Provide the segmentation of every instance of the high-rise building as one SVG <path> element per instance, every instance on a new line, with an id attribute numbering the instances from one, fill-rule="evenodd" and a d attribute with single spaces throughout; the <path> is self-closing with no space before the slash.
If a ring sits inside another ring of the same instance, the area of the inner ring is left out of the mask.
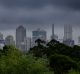
<path id="1" fill-rule="evenodd" d="M 24 41 L 26 37 L 26 27 L 25 29 L 22 25 L 20 26 L 16 29 L 16 46 L 19 50 L 20 48 L 20 51 L 24 52 L 25 48 L 25 42 Z"/>
<path id="2" fill-rule="evenodd" d="M 56 34 L 55 36 L 54 29 L 54 24 L 52 24 L 52 32 L 51 39 L 53 39 L 58 40 L 58 36 Z"/>
<path id="3" fill-rule="evenodd" d="M 72 40 L 72 26 L 70 25 L 64 25 L 64 40 Z"/>
<path id="4" fill-rule="evenodd" d="M 10 35 L 6 37 L 5 40 L 5 45 L 11 45 L 15 46 L 15 42 L 13 36 Z"/>
<path id="5" fill-rule="evenodd" d="M 46 35 L 47 37 L 46 32 L 46 31 L 40 29 L 36 29 L 38 30 L 32 31 L 32 35 L 33 45 L 34 45 L 36 40 L 39 39 L 46 41 L 46 37 L 47 39 Z"/>
<path id="6" fill-rule="evenodd" d="M 74 46 L 74 41 L 72 37 L 72 26 L 70 25 L 64 25 L 64 34 L 63 43 L 69 46 Z"/>

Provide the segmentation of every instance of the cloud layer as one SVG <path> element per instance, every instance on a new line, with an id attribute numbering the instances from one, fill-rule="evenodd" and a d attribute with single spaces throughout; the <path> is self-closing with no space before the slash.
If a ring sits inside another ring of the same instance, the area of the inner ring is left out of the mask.
<path id="1" fill-rule="evenodd" d="M 63 25 L 66 24 L 71 24 L 78 25 L 78 27 L 80 23 L 79 18 L 80 20 L 80 0 L 0 0 L 0 21 L 1 29 L 15 28 L 16 26 L 16 24 L 30 24 L 31 27 L 33 23 L 34 27 L 37 25 L 42 25 L 44 24 L 45 26 L 49 24 L 55 23 L 58 25 L 56 26 L 61 26 L 63 23 Z M 6 26 L 8 27 L 5 27 Z"/>
<path id="2" fill-rule="evenodd" d="M 52 35 L 49 33 L 51 33 L 51 29 L 49 24 L 50 24 L 54 23 L 57 28 L 56 30 L 55 28 L 55 32 L 60 36 L 61 39 L 63 36 L 63 32 L 62 28 L 64 27 L 61 27 L 65 24 L 70 24 L 74 26 L 75 27 L 74 31 L 75 29 L 74 36 L 76 40 L 79 34 L 80 22 L 80 0 L 0 0 L 0 30 L 9 30 L 16 29 L 17 26 L 23 24 L 24 26 L 24 23 L 27 28 L 28 29 L 32 30 L 37 28 L 40 27 L 44 29 L 47 29 L 48 30 L 48 34 Z"/>

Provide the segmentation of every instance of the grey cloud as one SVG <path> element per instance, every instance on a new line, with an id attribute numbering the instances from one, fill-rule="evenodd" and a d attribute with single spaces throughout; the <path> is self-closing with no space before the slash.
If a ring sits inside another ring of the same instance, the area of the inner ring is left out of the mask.
<path id="1" fill-rule="evenodd" d="M 22 24 L 26 24 L 24 25 L 28 28 L 26 29 L 32 30 L 37 28 L 35 27 L 40 27 L 44 29 L 48 30 L 48 36 L 51 32 L 51 25 L 48 25 L 54 23 L 58 28 L 57 27 L 55 31 L 57 35 L 58 34 L 60 37 L 61 39 L 63 36 L 63 27 L 61 27 L 65 24 L 71 24 L 75 26 L 75 34 L 74 34 L 76 37 L 80 34 L 76 35 L 78 33 L 80 33 L 79 31 L 80 21 L 80 0 L 0 0 L 0 30 L 7 30 L 12 29 L 10 30 L 15 29 L 16 29 L 17 26 Z"/>
<path id="2" fill-rule="evenodd" d="M 0 4 L 6 7 L 7 7 L 11 8 L 9 7 L 13 8 L 16 7 L 14 8 L 18 7 L 31 9 L 29 8 L 41 8 L 45 6 L 50 5 L 61 7 L 67 7 L 65 8 L 75 9 L 73 10 L 78 9 L 79 11 L 80 7 L 80 0 L 0 0 Z"/>
<path id="3" fill-rule="evenodd" d="M 56 23 L 54 24 L 59 24 L 58 27 L 61 23 L 61 25 L 64 24 L 80 24 L 80 20 L 79 22 L 80 17 L 79 13 L 80 11 L 76 11 L 79 10 L 80 6 L 80 1 L 78 0 L 0 0 L 0 23 L 1 27 L 3 27 L 4 28 L 5 26 L 5 29 L 10 27 L 11 28 L 17 27 L 16 26 L 16 24 L 29 24 L 38 25 L 36 24 L 40 25 L 38 24 L 42 25 L 44 24 L 45 26 L 49 24 Z"/>

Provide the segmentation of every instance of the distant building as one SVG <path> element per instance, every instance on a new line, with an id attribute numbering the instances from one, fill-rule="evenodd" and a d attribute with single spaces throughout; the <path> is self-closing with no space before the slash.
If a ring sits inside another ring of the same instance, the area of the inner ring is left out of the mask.
<path id="1" fill-rule="evenodd" d="M 5 40 L 5 45 L 11 45 L 15 46 L 15 42 L 13 36 L 10 35 L 6 37 Z"/>
<path id="2" fill-rule="evenodd" d="M 16 29 L 16 46 L 20 51 L 24 52 L 25 50 L 25 45 L 24 41 L 26 37 L 26 27 L 25 29 L 22 25 L 20 26 Z"/>
<path id="3" fill-rule="evenodd" d="M 3 48 L 5 44 L 5 40 L 0 40 L 0 49 L 4 49 Z"/>
<path id="4" fill-rule="evenodd" d="M 67 45 L 72 47 L 72 45 L 73 47 L 75 43 L 74 40 L 66 40 L 62 42 Z"/>
<path id="5" fill-rule="evenodd" d="M 72 33 L 72 26 L 70 25 L 64 25 L 64 34 L 63 43 L 69 46 L 74 46 L 75 43 L 72 36 L 73 36 Z"/>
<path id="6" fill-rule="evenodd" d="M 31 39 L 32 38 L 28 37 L 25 39 L 26 49 L 25 50 L 26 52 L 30 50 L 31 46 Z"/>
<path id="7" fill-rule="evenodd" d="M 0 40 L 3 40 L 3 35 L 4 34 L 0 33 Z"/>
<path id="8" fill-rule="evenodd" d="M 58 42 L 58 36 L 54 34 L 54 39 L 53 36 L 51 36 L 51 39 L 53 39 L 57 40 Z"/>
<path id="9" fill-rule="evenodd" d="M 80 46 L 80 35 L 78 38 L 78 44 L 76 45 Z"/>
<path id="10" fill-rule="evenodd" d="M 72 36 L 72 26 L 70 25 L 64 25 L 64 38 L 62 39 L 67 40 L 72 40 L 73 39 Z"/>
<path id="11" fill-rule="evenodd" d="M 46 41 L 47 39 L 46 31 L 40 29 L 36 29 L 38 30 L 32 31 L 32 35 L 33 45 L 35 45 L 35 41 L 38 39 L 40 39 Z"/>
<path id="12" fill-rule="evenodd" d="M 78 42 L 80 45 L 80 35 L 78 38 Z"/>
<path id="13" fill-rule="evenodd" d="M 52 34 L 51 39 L 54 39 L 58 41 L 58 37 L 59 36 L 55 35 L 54 30 L 54 24 L 52 24 Z"/>

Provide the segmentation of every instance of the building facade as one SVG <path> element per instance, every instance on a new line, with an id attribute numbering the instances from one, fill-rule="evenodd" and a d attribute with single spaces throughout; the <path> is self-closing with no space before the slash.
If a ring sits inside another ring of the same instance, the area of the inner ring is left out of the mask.
<path id="1" fill-rule="evenodd" d="M 35 41 L 38 39 L 40 39 L 46 41 L 47 39 L 46 31 L 40 29 L 36 29 L 38 30 L 32 31 L 32 41 L 33 45 L 35 45 Z"/>
<path id="2" fill-rule="evenodd" d="M 24 52 L 25 48 L 25 42 L 24 41 L 26 37 L 26 27 L 25 29 L 22 25 L 20 26 L 16 29 L 16 46 L 20 51 Z"/>
<path id="3" fill-rule="evenodd" d="M 72 36 L 72 26 L 70 25 L 64 25 L 64 40 L 72 40 L 73 39 Z"/>
<path id="4" fill-rule="evenodd" d="M 72 26 L 70 25 L 64 25 L 64 34 L 63 43 L 69 46 L 74 46 L 75 43 L 73 39 L 73 33 L 72 35 L 73 30 L 72 32 Z"/>

